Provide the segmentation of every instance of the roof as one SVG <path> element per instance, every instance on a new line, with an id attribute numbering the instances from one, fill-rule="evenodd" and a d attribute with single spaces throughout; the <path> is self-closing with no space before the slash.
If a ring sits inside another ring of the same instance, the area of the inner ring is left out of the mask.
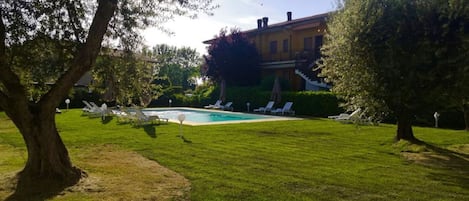
<path id="1" fill-rule="evenodd" d="M 328 13 L 330 12 L 306 17 L 291 20 L 273 24 L 270 24 L 266 27 L 252 29 L 241 32 L 249 35 L 253 34 L 272 31 L 280 29 L 288 28 L 292 28 L 295 30 L 319 26 L 321 22 L 325 22 L 330 13 Z M 215 39 L 211 39 L 209 40 L 203 41 L 204 44 L 209 44 Z"/>

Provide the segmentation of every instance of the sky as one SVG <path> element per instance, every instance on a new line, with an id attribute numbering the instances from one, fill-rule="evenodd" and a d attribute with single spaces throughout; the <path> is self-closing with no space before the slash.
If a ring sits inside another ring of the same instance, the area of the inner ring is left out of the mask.
<path id="1" fill-rule="evenodd" d="M 214 16 L 209 16 L 205 14 L 201 14 L 195 19 L 191 19 L 187 17 L 177 17 L 171 21 L 167 22 L 164 26 L 175 34 L 169 35 L 160 31 L 155 28 L 150 28 L 143 31 L 146 46 L 152 47 L 158 44 L 166 44 L 179 47 L 189 47 L 195 49 L 201 54 L 206 54 L 206 45 L 201 42 L 211 39 L 218 34 L 222 28 L 240 28 L 242 31 L 257 28 L 257 19 L 268 16 L 270 24 L 286 21 L 287 17 L 286 14 L 289 10 L 293 13 L 291 18 L 295 19 L 320 14 L 334 10 L 336 0 L 214 0 L 214 4 L 218 4 L 219 8 L 213 10 Z"/>

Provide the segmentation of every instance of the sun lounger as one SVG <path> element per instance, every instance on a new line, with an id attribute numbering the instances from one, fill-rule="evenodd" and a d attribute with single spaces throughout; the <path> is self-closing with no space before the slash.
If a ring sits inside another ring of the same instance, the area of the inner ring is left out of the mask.
<path id="1" fill-rule="evenodd" d="M 232 103 L 234 102 L 228 102 L 224 105 L 222 105 L 218 107 L 214 107 L 214 109 L 229 110 L 233 111 L 231 110 L 233 110 Z"/>
<path id="2" fill-rule="evenodd" d="M 361 109 L 358 109 L 356 110 L 350 114 L 346 113 L 342 113 L 338 115 L 328 116 L 329 119 L 343 119 L 341 120 L 349 119 L 351 115 L 352 116 L 353 116 L 359 113 L 360 113 Z"/>
<path id="3" fill-rule="evenodd" d="M 341 114 L 336 118 L 333 119 L 335 120 L 344 123 L 350 123 L 356 120 L 360 119 L 361 113 L 361 109 L 358 109 L 356 110 L 350 114 Z"/>
<path id="4" fill-rule="evenodd" d="M 265 107 L 261 107 L 253 110 L 255 112 L 260 112 L 265 113 L 271 111 L 274 104 L 274 101 L 269 101 Z"/>
<path id="5" fill-rule="evenodd" d="M 291 109 L 291 108 L 293 104 L 293 102 L 286 102 L 284 106 L 282 107 L 284 108 L 278 108 L 274 110 L 271 111 L 272 114 L 279 114 L 283 115 L 288 114 L 294 115 L 295 113 L 296 112 Z"/>
<path id="6" fill-rule="evenodd" d="M 207 106 L 204 106 L 204 108 L 209 109 L 213 109 L 221 106 L 222 101 L 221 100 L 217 100 L 215 104 L 211 105 L 211 104 Z"/>
<path id="7" fill-rule="evenodd" d="M 156 115 L 148 116 L 143 113 L 142 110 L 138 109 L 136 109 L 135 112 L 136 120 L 136 124 L 138 125 L 151 124 L 155 124 L 168 123 L 168 119 L 166 118 L 160 118 L 160 117 Z"/>

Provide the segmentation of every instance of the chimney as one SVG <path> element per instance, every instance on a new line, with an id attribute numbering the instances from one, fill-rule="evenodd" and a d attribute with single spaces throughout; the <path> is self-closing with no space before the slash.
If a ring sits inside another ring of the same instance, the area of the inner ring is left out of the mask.
<path id="1" fill-rule="evenodd" d="M 292 12 L 287 12 L 287 21 L 291 21 L 292 19 Z"/>
<path id="2" fill-rule="evenodd" d="M 262 18 L 263 22 L 263 26 L 264 28 L 268 27 L 268 17 L 264 17 Z"/>
<path id="3" fill-rule="evenodd" d="M 262 24 L 263 20 L 262 19 L 258 19 L 257 22 L 257 28 L 260 29 L 262 28 Z"/>

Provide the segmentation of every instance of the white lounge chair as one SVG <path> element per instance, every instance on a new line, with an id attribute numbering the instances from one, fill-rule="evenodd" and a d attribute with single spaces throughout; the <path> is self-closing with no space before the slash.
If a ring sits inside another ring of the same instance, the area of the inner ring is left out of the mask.
<path id="1" fill-rule="evenodd" d="M 214 109 L 229 110 L 233 110 L 232 103 L 234 102 L 227 102 L 226 104 L 218 107 L 214 107 Z"/>
<path id="2" fill-rule="evenodd" d="M 81 101 L 85 104 L 85 106 L 82 110 L 84 111 L 82 112 L 92 112 L 96 110 L 96 108 L 95 108 L 88 102 L 84 100 Z"/>
<path id="3" fill-rule="evenodd" d="M 123 109 L 118 109 L 120 110 L 111 110 L 111 114 L 115 116 L 117 118 L 117 122 L 122 123 L 130 123 L 137 119 L 136 118 L 135 115 L 130 114 L 127 110 Z"/>
<path id="4" fill-rule="evenodd" d="M 284 108 L 278 108 L 274 110 L 271 111 L 272 114 L 279 114 L 283 115 L 288 114 L 294 115 L 295 113 L 296 112 L 291 109 L 291 108 L 293 104 L 293 102 L 286 102 L 283 107 Z"/>
<path id="5" fill-rule="evenodd" d="M 329 119 L 345 119 L 350 118 L 351 115 L 356 115 L 354 114 L 360 113 L 361 109 L 360 108 L 356 110 L 350 114 L 346 113 L 342 113 L 338 115 L 328 116 Z"/>
<path id="6" fill-rule="evenodd" d="M 83 110 L 85 113 L 86 114 L 91 117 L 100 117 L 104 120 L 108 113 L 108 109 L 106 104 L 104 102 L 101 107 L 97 106 L 94 102 L 90 102 L 82 101 L 86 106 Z"/>
<path id="7" fill-rule="evenodd" d="M 216 108 L 221 106 L 222 100 L 217 100 L 215 104 L 211 105 L 213 104 L 207 105 L 209 106 L 204 106 L 204 108 L 209 109 L 211 109 Z"/>
<path id="8" fill-rule="evenodd" d="M 261 112 L 265 113 L 271 111 L 274 104 L 274 101 L 269 101 L 265 107 L 261 107 L 253 110 L 255 112 Z"/>
<path id="9" fill-rule="evenodd" d="M 166 118 L 160 118 L 160 117 L 155 115 L 153 116 L 148 116 L 143 113 L 140 109 L 136 109 L 135 111 L 136 121 L 137 125 L 149 124 L 153 124 L 155 123 L 159 124 L 162 122 L 167 123 L 168 121 L 168 119 Z"/>
<path id="10" fill-rule="evenodd" d="M 360 119 L 361 111 L 361 109 L 358 109 L 356 110 L 350 114 L 342 114 L 338 116 L 340 117 L 335 118 L 335 120 L 343 123 L 349 123 L 355 121 L 353 120 L 357 120 Z"/>

